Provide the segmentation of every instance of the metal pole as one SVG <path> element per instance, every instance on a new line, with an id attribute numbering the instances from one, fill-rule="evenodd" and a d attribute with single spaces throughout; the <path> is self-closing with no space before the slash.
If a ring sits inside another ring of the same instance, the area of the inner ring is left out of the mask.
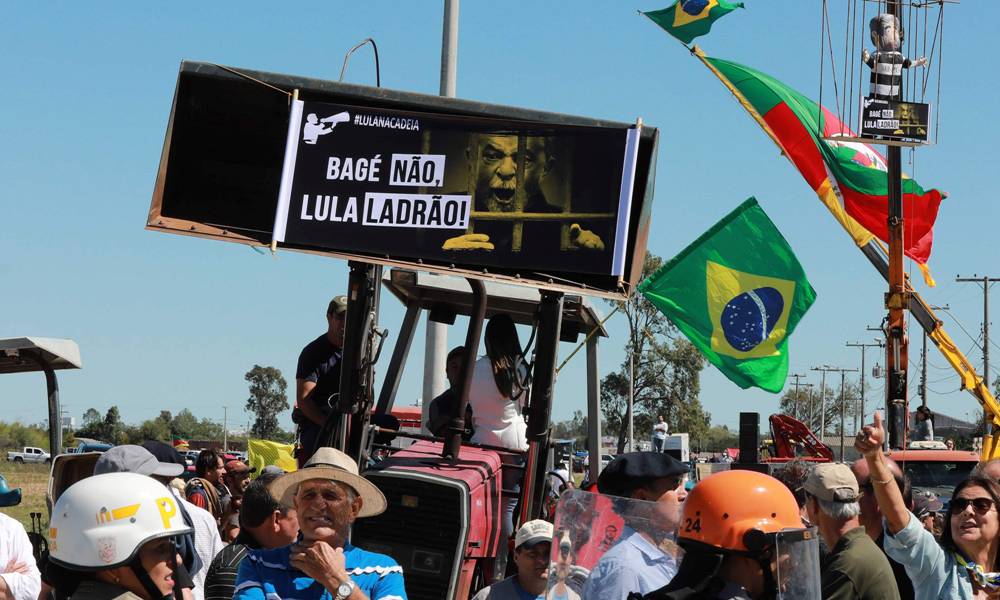
<path id="1" fill-rule="evenodd" d="M 538 310 L 537 349 L 533 372 L 526 437 L 529 445 L 526 459 L 523 491 L 521 497 L 520 523 L 538 518 L 542 504 L 546 473 L 538 457 L 547 455 L 549 448 L 550 425 L 551 411 L 554 397 L 555 375 L 563 309 L 564 295 L 560 292 L 544 291 Z"/>
<path id="2" fill-rule="evenodd" d="M 601 424 L 602 417 L 600 407 L 600 377 L 598 363 L 598 339 L 596 335 L 587 340 L 587 379 L 588 417 L 588 449 L 589 455 L 588 478 L 589 482 L 596 482 L 601 469 L 601 433 L 602 429 Z"/>
<path id="3" fill-rule="evenodd" d="M 228 407 L 223 405 L 224 412 L 223 435 L 223 451 L 228 453 L 228 441 L 227 436 L 228 426 Z"/>
<path id="4" fill-rule="evenodd" d="M 921 370 L 920 388 L 921 402 L 921 406 L 926 407 L 927 405 L 927 334 L 925 330 L 922 337 Z"/>
<path id="5" fill-rule="evenodd" d="M 455 97 L 456 93 L 457 58 L 459 13 L 459 0 L 444 0 L 444 12 L 442 42 L 440 96 Z"/>
<path id="6" fill-rule="evenodd" d="M 629 384 L 626 419 L 627 419 L 627 444 L 626 448 L 628 452 L 634 451 L 634 428 L 633 417 L 634 395 L 634 344 L 629 353 Z"/>
<path id="7" fill-rule="evenodd" d="M 888 198 L 887 237 L 889 252 L 889 289 L 885 297 L 885 306 L 888 311 L 887 368 L 887 378 L 886 393 L 888 417 L 888 440 L 891 448 L 902 449 L 905 445 L 908 410 L 908 346 L 905 315 L 909 302 L 909 292 L 905 281 L 904 258 L 904 221 L 902 189 L 901 150 L 899 146 L 887 145 L 888 171 L 887 176 Z M 894 15 L 898 23 L 902 23 L 901 0 L 887 0 L 887 12 Z"/>
<path id="8" fill-rule="evenodd" d="M 446 390 L 445 367 L 447 352 L 447 339 L 448 325 L 430 320 L 429 312 L 426 321 L 426 329 L 422 399 L 423 406 L 428 406 L 432 399 Z M 445 0 L 443 23 L 440 82 L 440 96 L 455 97 L 456 92 L 458 29 L 459 0 Z M 472 350 L 474 356 L 478 351 L 478 347 Z"/>
<path id="9" fill-rule="evenodd" d="M 475 349 L 479 348 L 488 300 L 484 284 L 481 280 L 468 278 L 473 298 L 465 345 L 467 351 L 463 360 L 462 373 L 462 379 L 459 391 L 459 402 L 450 424 L 442 449 L 442 456 L 454 460 L 458 460 L 462 439 L 462 434 L 466 428 L 465 415 L 469 402 L 469 393 L 474 365 L 476 361 Z"/>
<path id="10" fill-rule="evenodd" d="M 47 389 L 50 454 L 53 458 L 62 452 L 62 426 L 60 417 L 61 411 L 59 401 L 59 390 L 58 381 L 53 368 L 43 357 L 42 353 L 31 350 L 21 350 L 20 357 L 31 359 L 41 367 L 45 377 Z"/>

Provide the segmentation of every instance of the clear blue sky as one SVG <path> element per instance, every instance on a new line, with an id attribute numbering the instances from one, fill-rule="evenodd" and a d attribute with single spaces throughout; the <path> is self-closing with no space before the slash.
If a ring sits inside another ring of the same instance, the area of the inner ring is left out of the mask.
<path id="1" fill-rule="evenodd" d="M 186 59 L 335 80 L 346 49 L 369 35 L 379 43 L 384 87 L 433 94 L 439 90 L 442 2 L 301 2 L 279 9 L 275 3 L 7 3 L 1 20 L 0 177 L 0 338 L 27 335 L 74 338 L 80 345 L 85 369 L 60 372 L 63 404 L 71 415 L 116 404 L 129 422 L 188 407 L 200 416 L 222 420 L 224 404 L 235 423 L 246 424 L 244 373 L 255 363 L 279 367 L 291 383 L 300 347 L 323 330 L 325 304 L 347 284 L 345 263 L 283 251 L 275 258 L 235 245 L 144 231 L 179 62 Z M 791 340 L 791 370 L 818 384 L 817 364 L 857 367 L 861 354 L 844 342 L 873 340 L 864 327 L 881 322 L 884 284 L 793 168 L 708 71 L 637 11 L 663 8 L 663 2 L 466 2 L 461 6 L 457 94 L 463 98 L 624 121 L 640 117 L 661 131 L 650 251 L 669 258 L 749 195 L 756 196 L 797 252 L 819 296 Z M 956 273 L 1000 275 L 995 200 L 990 196 L 997 125 L 984 109 L 999 93 L 982 44 L 993 36 L 1000 3 L 973 2 L 947 6 L 940 145 L 918 151 L 908 168 L 924 186 L 949 191 L 938 221 L 931 265 L 940 287 L 925 292 L 929 303 L 951 305 L 952 313 L 975 338 L 980 332 L 983 296 L 975 285 L 953 283 Z M 708 53 L 758 67 L 815 98 L 819 85 L 820 0 L 750 0 L 748 9 L 726 17 L 702 43 Z M 775 411 L 778 396 L 738 389 L 710 366 L 703 372 L 701 401 L 717 423 L 736 427 L 740 410 Z M 0 377 L 1 419 L 37 422 L 46 416 L 41 374 Z M 931 408 L 962 418 L 978 407 L 935 351 L 930 353 Z M 583 354 L 559 378 L 554 418 L 563 420 L 585 405 Z M 623 326 L 616 317 L 599 356 L 603 375 L 623 361 Z M 397 402 L 407 404 L 420 395 L 422 341 L 417 342 Z M 370 54 L 355 54 L 347 80 L 374 84 Z M 978 366 L 982 353 L 950 316 L 943 317 L 952 335 Z M 396 333 L 403 314 L 399 305 L 387 297 L 382 324 Z M 458 344 L 464 334 L 456 327 L 449 341 Z M 919 335 L 913 334 L 912 356 L 919 354 Z"/>

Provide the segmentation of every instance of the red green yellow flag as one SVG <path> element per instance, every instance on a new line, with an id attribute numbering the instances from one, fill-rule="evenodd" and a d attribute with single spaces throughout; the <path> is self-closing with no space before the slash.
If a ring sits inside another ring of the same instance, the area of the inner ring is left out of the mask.
<path id="1" fill-rule="evenodd" d="M 826 206 L 859 246 L 865 245 L 875 237 L 887 242 L 888 194 L 887 163 L 884 157 L 870 145 L 850 140 L 858 137 L 831 112 L 774 78 L 752 68 L 730 61 L 708 57 L 695 47 L 695 54 L 723 83 L 791 161 Z M 920 266 L 929 284 L 933 285 L 926 267 L 933 241 L 933 227 L 944 195 L 936 189 L 926 190 L 904 174 L 903 188 L 904 222 L 904 252 Z"/>
<path id="2" fill-rule="evenodd" d="M 742 2 L 729 2 L 725 0 L 678 0 L 673 5 L 665 9 L 643 13 L 668 33 L 686 44 L 690 44 L 693 39 L 699 36 L 707 34 L 715 21 L 736 9 L 744 7 Z"/>

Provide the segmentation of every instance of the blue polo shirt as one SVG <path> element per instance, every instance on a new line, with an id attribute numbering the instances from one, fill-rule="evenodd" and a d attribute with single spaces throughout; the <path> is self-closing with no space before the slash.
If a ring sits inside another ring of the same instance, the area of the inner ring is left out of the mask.
<path id="1" fill-rule="evenodd" d="M 677 573 L 678 563 L 673 557 L 663 552 L 631 527 L 625 526 L 621 537 L 616 543 L 599 561 L 589 576 L 582 597 L 587 598 L 599 598 L 603 600 L 625 600 L 630 593 L 634 592 L 644 594 L 659 589 L 669 583 Z"/>
<path id="2" fill-rule="evenodd" d="M 241 563 L 236 582 L 234 600 L 277 600 L 294 598 L 298 600 L 332 600 L 332 594 L 316 581 L 290 565 L 291 545 L 275 549 L 251 551 Z M 389 556 L 366 551 L 345 543 L 344 550 L 346 569 L 357 586 L 372 600 L 406 600 L 402 568 Z"/>

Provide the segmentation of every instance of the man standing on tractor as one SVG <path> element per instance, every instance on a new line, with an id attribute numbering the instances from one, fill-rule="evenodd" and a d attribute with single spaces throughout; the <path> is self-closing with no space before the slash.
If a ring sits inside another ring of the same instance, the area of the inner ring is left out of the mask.
<path id="1" fill-rule="evenodd" d="M 340 294 L 331 300 L 326 313 L 327 331 L 304 347 L 298 359 L 296 371 L 296 403 L 292 418 L 298 427 L 298 448 L 296 452 L 300 469 L 319 447 L 318 437 L 339 394 L 341 362 L 348 298 Z"/>
<path id="2" fill-rule="evenodd" d="M 625 519 L 625 526 L 619 539 L 597 564 L 588 578 L 583 597 L 593 599 L 624 600 L 632 592 L 643 594 L 661 588 L 677 574 L 678 558 L 662 549 L 664 542 L 669 542 L 680 523 L 681 506 L 687 494 L 684 488 L 684 478 L 688 470 L 687 466 L 671 456 L 660 452 L 632 452 L 619 455 L 602 471 L 597 484 L 599 493 L 650 502 L 650 515 L 638 515 L 631 509 Z"/>
<path id="3" fill-rule="evenodd" d="M 473 600 L 543 600 L 549 573 L 549 564 L 553 534 L 553 524 L 543 520 L 532 520 L 521 526 L 515 535 L 514 561 L 517 567 L 517 574 L 481 590 L 474 596 Z"/>
<path id="4" fill-rule="evenodd" d="M 686 551 L 676 577 L 665 587 L 643 596 L 643 600 L 672 600 L 677 599 L 724 600 L 813 600 L 821 598 L 818 547 L 818 538 L 814 527 L 804 528 L 794 496 L 781 482 L 767 475 L 752 471 L 732 470 L 710 475 L 693 488 L 684 505 L 682 526 L 679 531 L 678 543 Z"/>

